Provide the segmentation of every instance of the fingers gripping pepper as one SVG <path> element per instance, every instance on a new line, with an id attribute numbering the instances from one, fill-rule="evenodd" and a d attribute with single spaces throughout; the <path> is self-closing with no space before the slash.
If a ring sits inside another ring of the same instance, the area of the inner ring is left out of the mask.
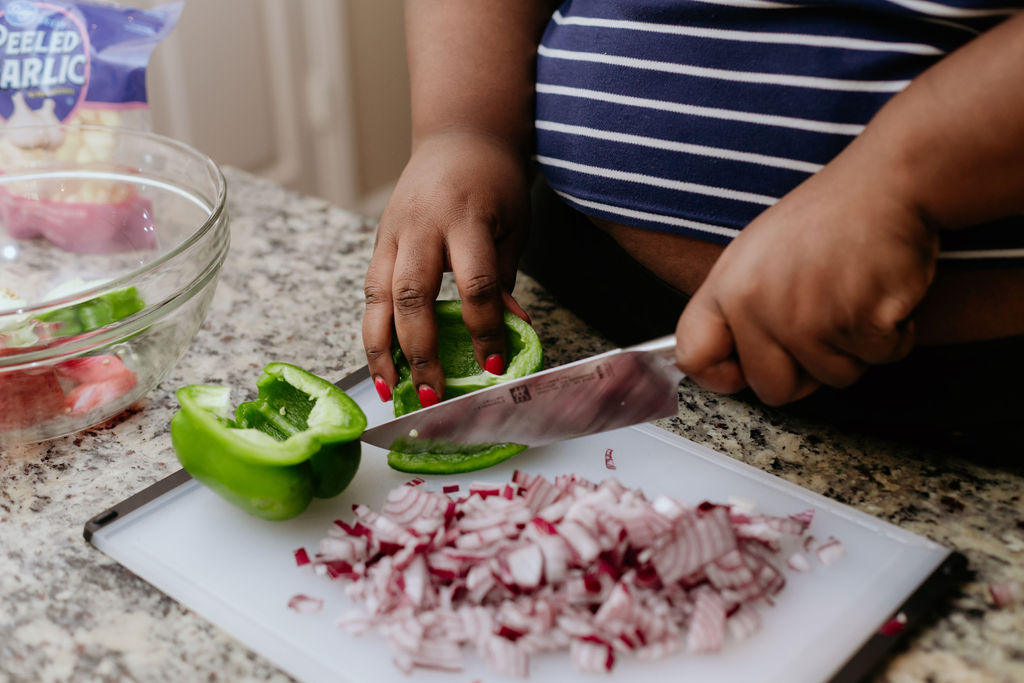
<path id="1" fill-rule="evenodd" d="M 461 301 L 440 301 L 435 303 L 435 317 L 438 329 L 439 355 L 446 379 L 445 400 L 538 371 L 543 366 L 543 353 L 540 339 L 531 325 L 508 311 L 504 313 L 508 366 L 503 374 L 497 375 L 483 370 L 475 359 L 472 338 L 462 319 Z M 429 439 L 409 438 L 395 441 L 388 455 L 388 463 L 394 470 L 423 474 L 452 474 L 473 471 L 493 466 L 526 449 L 525 445 L 509 443 L 453 444 Z M 400 379 L 394 390 L 394 410 L 396 417 L 418 409 L 420 405 L 411 376 L 411 369 L 400 348 L 395 347 L 394 358 Z"/>
<path id="2" fill-rule="evenodd" d="M 267 365 L 257 383 L 258 399 L 239 405 L 232 420 L 230 415 L 230 388 L 210 385 L 191 385 L 176 392 L 181 408 L 171 421 L 172 442 L 180 463 L 192 476 L 229 501 L 253 515 L 272 520 L 290 519 L 306 509 L 313 497 L 334 497 L 352 481 L 360 462 L 359 437 L 366 426 L 366 418 L 359 406 L 336 386 L 291 364 L 275 363 Z"/>
<path id="3" fill-rule="evenodd" d="M 484 371 L 475 359 L 472 338 L 462 318 L 462 301 L 435 301 L 435 318 L 438 330 L 439 357 L 445 376 L 446 382 L 443 400 L 445 400 L 512 379 L 525 376 L 541 369 L 544 360 L 540 339 L 531 325 L 508 311 L 504 312 L 505 337 L 507 352 L 507 367 L 502 375 L 497 375 Z M 411 375 L 411 367 L 397 343 L 392 354 L 400 380 L 394 388 L 393 411 L 397 417 L 422 408 Z"/>

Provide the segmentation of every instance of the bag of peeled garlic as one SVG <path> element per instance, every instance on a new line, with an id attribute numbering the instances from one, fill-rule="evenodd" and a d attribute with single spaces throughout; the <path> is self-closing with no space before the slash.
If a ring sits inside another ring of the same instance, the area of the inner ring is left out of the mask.
<path id="1" fill-rule="evenodd" d="M 78 165 L 100 164 L 111 159 L 118 137 L 107 129 L 118 127 L 148 130 L 150 123 L 146 92 L 146 71 L 153 49 L 173 30 L 185 3 L 173 2 L 150 9 L 135 9 L 107 2 L 81 2 L 66 0 L 0 0 L 0 175 L 59 164 Z M 95 181 L 52 187 L 39 180 L 0 185 L 0 220 L 9 236 L 18 239 L 43 238 L 68 251 L 99 253 L 146 247 L 147 230 L 139 229 L 137 239 L 99 239 L 83 226 L 83 220 L 66 221 L 67 217 L 88 217 L 92 206 L 115 207 L 128 217 L 145 212 L 124 184 Z"/>

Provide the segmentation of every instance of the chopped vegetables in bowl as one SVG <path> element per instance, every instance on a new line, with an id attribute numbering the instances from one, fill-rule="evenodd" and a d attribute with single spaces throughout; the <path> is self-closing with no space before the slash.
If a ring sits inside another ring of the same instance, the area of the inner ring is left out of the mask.
<path id="1" fill-rule="evenodd" d="M 225 178 L 206 155 L 170 139 L 141 131 L 104 128 L 83 131 L 102 143 L 103 154 L 81 164 L 45 149 L 25 149 L 10 138 L 15 129 L 0 130 L 0 297 L 0 446 L 43 440 L 76 432 L 110 418 L 147 394 L 184 353 L 206 315 L 229 244 Z"/>

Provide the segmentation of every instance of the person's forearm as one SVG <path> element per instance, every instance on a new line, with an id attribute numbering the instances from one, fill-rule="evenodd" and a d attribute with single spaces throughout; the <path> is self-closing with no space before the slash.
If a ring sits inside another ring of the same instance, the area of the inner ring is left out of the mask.
<path id="1" fill-rule="evenodd" d="M 1024 210 L 1024 11 L 990 30 L 923 73 L 903 92 L 894 96 L 836 162 L 854 161 L 861 169 L 876 168 L 883 190 L 901 192 L 934 229 L 951 229 L 969 226 Z"/>
<path id="2" fill-rule="evenodd" d="M 494 136 L 512 145 L 526 157 L 531 152 L 536 51 L 541 34 L 552 9 L 547 2 L 524 0 L 409 0 L 406 4 L 406 29 L 410 68 L 414 148 L 419 141 L 445 130 L 468 129 Z"/>

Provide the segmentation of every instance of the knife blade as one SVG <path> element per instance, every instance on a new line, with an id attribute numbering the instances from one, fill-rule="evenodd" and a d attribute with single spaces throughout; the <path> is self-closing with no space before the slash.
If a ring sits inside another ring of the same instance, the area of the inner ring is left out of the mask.
<path id="1" fill-rule="evenodd" d="M 515 443 L 533 447 L 645 422 L 676 414 L 678 410 L 678 385 L 684 375 L 675 365 L 675 336 L 671 335 L 632 346 L 613 350 L 453 398 L 402 416 L 366 430 L 361 437 L 364 442 L 389 450 L 396 439 L 420 438 L 470 446 L 488 443 Z"/>

